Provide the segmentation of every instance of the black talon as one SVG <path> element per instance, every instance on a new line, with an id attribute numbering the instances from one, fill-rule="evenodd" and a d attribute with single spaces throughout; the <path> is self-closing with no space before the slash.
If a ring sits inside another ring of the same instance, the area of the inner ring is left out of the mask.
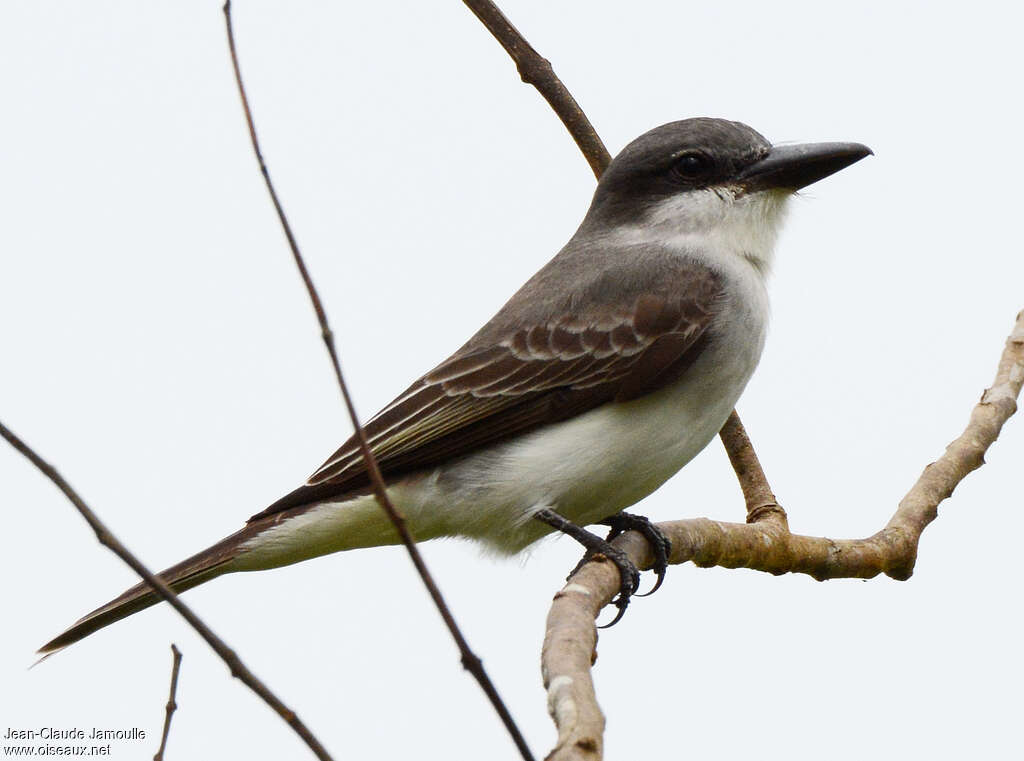
<path id="1" fill-rule="evenodd" d="M 614 599 L 612 603 L 618 608 L 618 612 L 609 624 L 595 626 L 598 629 L 607 629 L 615 625 L 623 616 L 628 605 L 628 598 L 623 599 L 621 596 Z"/>
<path id="2" fill-rule="evenodd" d="M 610 623 L 595 627 L 599 629 L 607 629 L 615 625 L 623 616 L 631 598 L 639 587 L 639 571 L 625 553 L 615 547 L 608 545 L 608 551 L 601 551 L 605 556 L 616 565 L 620 575 L 620 587 L 619 594 L 610 602 L 619 609 Z"/>
<path id="3" fill-rule="evenodd" d="M 605 541 L 609 542 L 626 531 L 634 530 L 642 534 L 651 546 L 655 558 L 651 569 L 655 572 L 657 579 L 655 584 L 648 592 L 635 595 L 639 597 L 650 596 L 659 589 L 665 579 L 669 556 L 671 552 L 671 543 L 664 533 L 646 517 L 624 512 L 621 512 L 599 522 L 611 527 Z"/>

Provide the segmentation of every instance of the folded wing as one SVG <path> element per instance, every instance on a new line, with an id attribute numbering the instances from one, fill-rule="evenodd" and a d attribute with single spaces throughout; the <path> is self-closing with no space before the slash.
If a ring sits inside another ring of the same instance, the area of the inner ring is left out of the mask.
<path id="1" fill-rule="evenodd" d="M 509 331 L 502 341 L 483 348 L 474 348 L 472 342 L 419 380 L 365 425 L 367 437 L 385 480 L 424 469 L 545 425 L 558 422 L 610 402 L 632 400 L 675 381 L 692 364 L 708 340 L 707 330 L 720 297 L 720 282 L 711 272 L 698 279 L 691 276 L 685 287 L 674 294 L 643 292 L 617 309 L 568 314 L 540 324 Z M 254 520 L 315 501 L 346 496 L 369 488 L 369 478 L 356 439 L 352 436 L 303 485 L 249 520 Z"/>

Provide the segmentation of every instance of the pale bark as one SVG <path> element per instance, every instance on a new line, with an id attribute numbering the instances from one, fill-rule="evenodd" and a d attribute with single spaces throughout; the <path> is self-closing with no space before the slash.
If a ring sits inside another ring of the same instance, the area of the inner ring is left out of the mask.
<path id="1" fill-rule="evenodd" d="M 730 523 L 699 518 L 658 524 L 672 542 L 671 563 L 693 562 L 700 567 L 743 567 L 776 574 L 805 573 L 821 581 L 834 578 L 870 578 L 882 573 L 900 581 L 909 578 L 914 568 L 920 534 L 937 515 L 937 507 L 969 473 L 984 464 L 984 454 L 998 436 L 1004 422 L 1015 413 L 1024 378 L 1024 312 L 1019 313 L 1002 355 L 994 382 L 974 408 L 965 431 L 948 446 L 940 458 L 926 467 L 885 527 L 869 538 L 848 540 L 790 534 L 786 517 L 769 490 L 745 491 L 748 507 L 748 524 Z M 595 761 L 602 758 L 604 719 L 596 700 L 591 670 L 596 654 L 595 618 L 618 591 L 619 579 L 616 567 L 599 556 L 582 567 L 556 595 L 548 616 L 542 655 L 542 671 L 551 714 L 558 730 L 558 742 L 547 758 L 553 761 Z M 631 531 L 614 541 L 642 569 L 650 566 L 652 559 L 647 542 Z"/>

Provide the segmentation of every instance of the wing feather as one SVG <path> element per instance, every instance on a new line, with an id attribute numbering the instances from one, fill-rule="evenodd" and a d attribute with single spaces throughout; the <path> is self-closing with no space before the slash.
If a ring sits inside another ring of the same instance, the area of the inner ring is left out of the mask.
<path id="1" fill-rule="evenodd" d="M 593 310 L 593 314 L 567 314 L 540 324 L 510 329 L 500 341 L 479 349 L 471 343 L 421 378 L 365 425 L 364 430 L 386 480 L 437 465 L 445 461 L 613 401 L 626 401 L 650 393 L 680 377 L 702 351 L 721 291 L 718 278 L 707 270 L 690 271 L 690 280 L 675 295 L 644 291 L 619 310 Z M 320 500 L 340 497 L 369 488 L 368 475 L 356 440 L 353 436 L 312 475 L 307 483 L 249 520 Z"/>

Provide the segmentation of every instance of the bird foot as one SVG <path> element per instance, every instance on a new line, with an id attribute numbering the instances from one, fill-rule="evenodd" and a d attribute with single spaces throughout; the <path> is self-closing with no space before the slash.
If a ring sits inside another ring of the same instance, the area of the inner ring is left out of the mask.
<path id="1" fill-rule="evenodd" d="M 603 629 L 611 627 L 622 618 L 631 598 L 639 587 L 640 574 L 636 566 L 622 550 L 609 543 L 612 539 L 627 530 L 637 530 L 651 543 L 655 557 L 653 568 L 657 575 L 657 580 L 653 588 L 643 596 L 650 595 L 660 587 L 664 577 L 671 545 L 666 536 L 645 518 L 627 513 L 620 513 L 600 522 L 611 527 L 608 537 L 604 539 L 569 521 L 553 510 L 544 509 L 535 514 L 536 518 L 572 537 L 585 547 L 587 552 L 570 574 L 568 578 L 575 574 L 583 565 L 600 556 L 616 565 L 620 576 L 619 592 L 611 602 L 618 610 L 611 622 L 597 627 Z"/>
<path id="2" fill-rule="evenodd" d="M 636 594 L 637 598 L 649 596 L 659 589 L 665 578 L 669 557 L 671 553 L 671 543 L 667 536 L 654 524 L 647 517 L 628 513 L 623 511 L 600 522 L 611 527 L 605 541 L 610 542 L 625 531 L 634 530 L 641 534 L 651 546 L 654 557 L 651 569 L 656 575 L 656 583 L 650 590 L 642 594 Z"/>

